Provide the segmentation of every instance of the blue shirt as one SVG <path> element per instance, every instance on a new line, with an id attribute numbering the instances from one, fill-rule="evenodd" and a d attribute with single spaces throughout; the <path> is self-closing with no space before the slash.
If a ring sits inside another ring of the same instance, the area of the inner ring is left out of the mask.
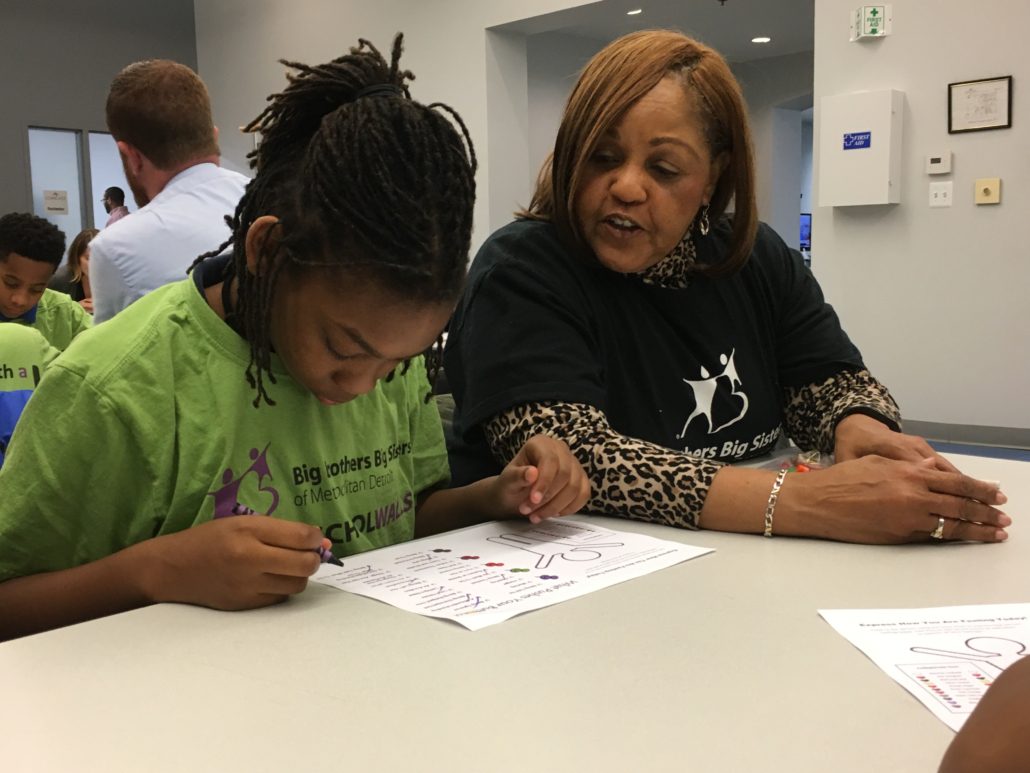
<path id="1" fill-rule="evenodd" d="M 146 206 L 105 228 L 90 242 L 90 279 L 93 298 L 95 323 L 104 321 L 154 289 L 184 278 L 189 267 L 200 254 L 213 250 L 229 238 L 230 232 L 225 222 L 225 215 L 232 215 L 248 181 L 245 176 L 211 163 L 200 163 L 180 172 Z"/>

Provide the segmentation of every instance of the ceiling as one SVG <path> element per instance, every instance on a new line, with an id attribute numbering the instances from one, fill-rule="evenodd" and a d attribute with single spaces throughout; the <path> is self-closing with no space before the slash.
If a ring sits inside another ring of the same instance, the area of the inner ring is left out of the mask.
<path id="1" fill-rule="evenodd" d="M 740 62 L 813 50 L 814 36 L 814 0 L 712 0 L 602 0 L 581 6 L 504 25 L 504 30 L 526 34 L 559 33 L 577 36 L 605 43 L 634 30 L 658 27 L 679 29 L 715 48 L 730 62 Z M 754 44 L 750 40 L 758 35 L 773 38 L 769 44 Z M 625 11 L 641 8 L 642 13 L 629 17 Z"/>

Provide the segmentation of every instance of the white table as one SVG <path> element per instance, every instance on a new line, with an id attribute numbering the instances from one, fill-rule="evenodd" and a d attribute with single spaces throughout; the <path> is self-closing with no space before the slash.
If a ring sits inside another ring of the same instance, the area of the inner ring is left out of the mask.
<path id="1" fill-rule="evenodd" d="M 0 645 L 0 768 L 6 771 L 288 771 L 311 769 L 361 771 L 793 771 L 933 771 L 953 733 L 817 616 L 819 608 L 909 607 L 1030 601 L 1030 526 L 1016 524 L 1006 545 L 930 544 L 883 548 L 804 540 L 683 531 L 605 518 L 609 526 L 717 548 L 713 554 L 476 632 L 315 584 L 285 606 L 243 613 L 223 613 L 180 605 L 160 605 Z M 981 478 L 1000 479 L 1011 500 L 1006 509 L 1018 520 L 1030 504 L 1030 464 L 953 456 L 960 468 Z"/>

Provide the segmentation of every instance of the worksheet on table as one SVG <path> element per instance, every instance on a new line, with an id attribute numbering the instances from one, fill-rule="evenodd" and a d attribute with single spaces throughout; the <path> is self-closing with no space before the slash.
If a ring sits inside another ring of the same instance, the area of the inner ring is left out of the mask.
<path id="1" fill-rule="evenodd" d="M 406 611 L 452 620 L 474 631 L 527 612 L 629 580 L 708 553 L 712 550 L 627 532 L 614 531 L 579 520 L 551 519 L 535 526 L 524 521 L 493 522 L 344 558 L 342 567 L 324 563 L 312 579 L 317 582 L 383 601 Z"/>
<path id="2" fill-rule="evenodd" d="M 820 610 L 819 614 L 835 629 L 954 730 L 959 730 L 987 689 L 1004 669 L 1026 655 L 1030 636 L 1030 603 L 1017 603 L 907 609 Z"/>

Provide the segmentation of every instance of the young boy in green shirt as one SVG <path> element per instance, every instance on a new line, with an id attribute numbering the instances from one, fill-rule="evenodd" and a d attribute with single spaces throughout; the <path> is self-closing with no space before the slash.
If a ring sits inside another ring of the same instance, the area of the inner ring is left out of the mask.
<path id="1" fill-rule="evenodd" d="M 92 326 L 92 318 L 69 295 L 47 288 L 48 283 L 58 268 L 64 252 L 65 240 L 64 233 L 45 219 L 26 213 L 10 213 L 0 217 L 0 323 L 13 322 L 34 326 L 54 348 L 62 352 L 78 334 Z"/>

